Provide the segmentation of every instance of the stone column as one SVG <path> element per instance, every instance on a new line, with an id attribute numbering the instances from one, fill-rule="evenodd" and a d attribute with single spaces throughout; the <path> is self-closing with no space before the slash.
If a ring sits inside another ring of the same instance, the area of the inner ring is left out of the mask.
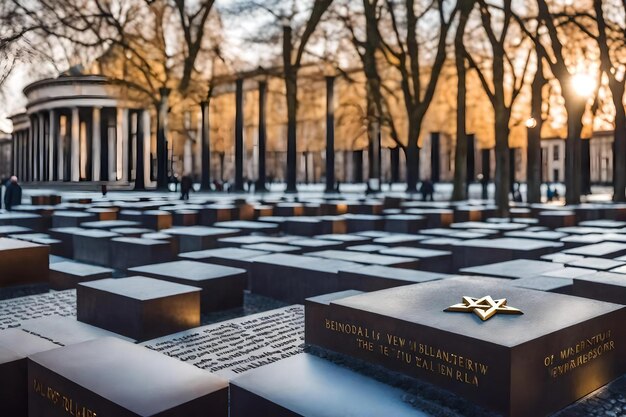
<path id="1" fill-rule="evenodd" d="M 116 137 L 117 141 L 117 178 L 123 181 L 129 181 L 129 162 L 128 153 L 129 149 L 128 145 L 129 141 L 129 110 L 124 108 L 117 108 L 117 133 Z"/>
<path id="2" fill-rule="evenodd" d="M 63 133 L 59 130 L 56 138 L 57 140 L 57 181 L 65 181 L 65 153 L 66 139 L 68 127 L 67 117 L 65 117 L 65 125 Z"/>
<path id="3" fill-rule="evenodd" d="M 335 142 L 334 97 L 334 85 L 335 77 L 331 76 L 327 76 L 326 79 L 326 155 L 326 192 L 331 193 L 335 191 L 335 152 L 334 148 Z"/>
<path id="4" fill-rule="evenodd" d="M 101 109 L 98 107 L 94 107 L 92 110 L 92 151 L 91 155 L 92 163 L 92 181 L 100 181 L 101 173 Z"/>
<path id="5" fill-rule="evenodd" d="M 137 126 L 136 127 L 136 138 L 135 145 L 136 143 L 135 158 L 135 179 L 134 190 L 145 190 L 145 161 L 144 157 L 145 149 L 145 137 L 146 135 L 144 123 L 144 115 L 147 111 L 138 111 L 136 119 Z"/>
<path id="6" fill-rule="evenodd" d="M 36 121 L 38 126 L 37 131 L 37 153 L 36 157 L 37 169 L 37 180 L 41 182 L 41 181 L 45 181 L 44 171 L 45 149 L 45 140 L 44 119 L 42 113 L 37 113 L 36 117 Z"/>
<path id="7" fill-rule="evenodd" d="M 107 144 L 108 162 L 107 175 L 108 181 L 116 181 L 117 177 L 117 169 L 116 171 L 117 163 L 117 159 L 116 152 L 117 148 L 116 141 L 116 136 L 110 134 L 108 124 L 106 129 L 107 135 Z"/>
<path id="8" fill-rule="evenodd" d="M 55 159 L 55 143 L 57 142 L 58 130 L 58 119 L 56 111 L 53 109 L 49 111 L 49 123 L 48 152 L 48 177 L 50 181 L 56 180 Z M 56 151 L 59 152 L 58 148 Z"/>
<path id="9" fill-rule="evenodd" d="M 71 125 L 71 162 L 70 160 L 71 168 L 71 181 L 76 182 L 80 182 L 80 121 L 79 108 L 77 107 L 72 108 Z"/>
<path id="10" fill-rule="evenodd" d="M 469 184 L 473 183 L 476 177 L 475 168 L 475 134 L 468 134 L 467 137 L 467 156 L 466 154 L 467 161 L 466 165 L 467 169 L 466 176 L 466 186 L 469 187 Z"/>
<path id="11" fill-rule="evenodd" d="M 140 123 L 142 123 L 143 131 L 143 166 L 144 188 L 146 183 L 150 181 L 151 149 L 151 122 L 150 111 L 146 108 L 142 113 Z"/>
<path id="12" fill-rule="evenodd" d="M 236 82 L 236 108 L 235 131 L 235 191 L 244 191 L 243 176 L 243 149 L 244 145 L 243 140 L 243 129 L 244 125 L 243 114 L 243 79 L 238 79 Z"/>

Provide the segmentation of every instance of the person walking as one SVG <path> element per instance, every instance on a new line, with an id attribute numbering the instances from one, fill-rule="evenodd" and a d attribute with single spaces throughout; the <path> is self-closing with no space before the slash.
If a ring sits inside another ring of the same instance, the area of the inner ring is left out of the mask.
<path id="1" fill-rule="evenodd" d="M 422 182 L 421 186 L 420 191 L 421 192 L 423 201 L 434 201 L 434 185 L 430 179 L 426 179 Z"/>
<path id="2" fill-rule="evenodd" d="M 190 175 L 189 174 L 185 174 L 181 179 L 180 183 L 181 191 L 181 200 L 185 201 L 189 200 L 189 194 L 193 187 L 193 181 Z"/>
<path id="3" fill-rule="evenodd" d="M 22 189 L 18 182 L 18 178 L 16 176 L 12 176 L 7 187 L 5 192 L 4 201 L 6 209 L 10 211 L 13 207 L 21 204 L 22 198 Z"/>

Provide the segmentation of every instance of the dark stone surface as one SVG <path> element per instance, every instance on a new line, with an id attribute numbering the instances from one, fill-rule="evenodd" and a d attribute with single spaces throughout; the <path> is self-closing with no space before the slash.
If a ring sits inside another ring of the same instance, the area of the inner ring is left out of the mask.
<path id="1" fill-rule="evenodd" d="M 272 363 L 302 352 L 304 340 L 304 308 L 298 304 L 282 308 L 197 328 L 145 342 L 142 345 L 148 348 L 214 373 L 224 378 L 231 379 L 252 369 Z"/>
<path id="2" fill-rule="evenodd" d="M 132 342 L 135 340 L 114 333 L 79 321 L 74 317 L 49 316 L 46 317 L 21 321 L 20 330 L 46 340 L 59 346 L 66 346 L 104 337 L 115 337 Z"/>
<path id="3" fill-rule="evenodd" d="M 528 277 L 510 280 L 510 285 L 518 287 L 541 291 L 553 292 L 562 294 L 573 295 L 573 279 L 569 278 L 554 277 L 541 275 L 541 276 Z"/>
<path id="4" fill-rule="evenodd" d="M 405 285 L 407 285 L 447 278 L 448 274 L 429 272 L 424 271 L 373 265 L 364 266 L 360 265 L 358 266 L 348 267 L 340 270 L 339 274 L 343 287 L 363 291 L 375 291 Z"/>
<path id="5" fill-rule="evenodd" d="M 87 229 L 110 230 L 115 228 L 124 227 L 140 227 L 141 225 L 138 221 L 115 220 L 107 220 L 103 221 L 88 222 L 81 223 L 81 227 Z"/>
<path id="6" fill-rule="evenodd" d="M 480 275 L 492 277 L 510 278 L 513 279 L 533 277 L 549 272 L 563 269 L 563 266 L 557 263 L 551 262 L 531 260 L 524 259 L 496 263 L 485 265 L 466 268 L 462 269 L 461 272 L 472 275 Z"/>
<path id="7" fill-rule="evenodd" d="M 250 273 L 250 288 L 253 293 L 262 295 L 290 303 L 303 303 L 305 298 L 348 289 L 340 278 L 337 271 L 357 265 L 351 262 L 332 260 L 321 261 L 320 258 L 307 256 L 283 254 L 272 254 L 255 258 Z"/>
<path id="8" fill-rule="evenodd" d="M 381 250 L 380 254 L 385 255 L 416 258 L 418 259 L 418 268 L 423 271 L 427 271 L 445 273 L 453 272 L 452 267 L 452 253 L 448 251 L 430 250 L 430 249 L 406 247 L 397 247 L 383 250 Z"/>
<path id="9" fill-rule="evenodd" d="M 91 230 L 76 231 L 73 235 L 73 245 L 74 259 L 84 262 L 103 266 L 107 267 L 112 265 L 111 240 L 113 238 L 119 237 L 119 235 L 105 230 L 99 230 L 95 229 Z"/>
<path id="10" fill-rule="evenodd" d="M 76 227 L 80 227 L 81 223 L 90 222 L 94 222 L 98 220 L 97 215 L 93 213 L 90 213 L 78 211 L 55 211 L 52 216 L 52 227 L 55 228 Z"/>
<path id="11" fill-rule="evenodd" d="M 512 260 L 517 259 L 536 259 L 543 255 L 555 252 L 562 248 L 563 244 L 554 242 L 538 240 L 511 238 L 499 238 L 495 239 L 477 239 L 460 242 L 453 245 L 453 256 L 455 268 L 459 269 L 468 267 Z"/>
<path id="12" fill-rule="evenodd" d="M 617 273 L 607 272 L 596 272 L 591 274 L 579 276 L 574 279 L 573 294 L 580 297 L 584 297 L 603 301 L 621 304 L 626 304 L 626 275 Z"/>
<path id="13" fill-rule="evenodd" d="M 186 260 L 130 268 L 129 272 L 139 275 L 191 286 L 201 288 L 201 311 L 204 313 L 240 307 L 243 305 L 243 292 L 247 285 L 248 276 L 247 270 Z"/>
<path id="14" fill-rule="evenodd" d="M 351 251 L 327 250 L 325 251 L 311 252 L 306 255 L 328 259 L 372 265 L 391 266 L 402 268 L 416 268 L 419 262 L 419 260 L 415 258 L 384 255 L 367 253 L 363 253 Z"/>
<path id="15" fill-rule="evenodd" d="M 6 237 L 10 235 L 25 234 L 34 232 L 32 230 L 32 229 L 26 227 L 9 225 L 7 226 L 0 226 L 0 237 Z"/>
<path id="16" fill-rule="evenodd" d="M 626 244 L 614 242 L 603 242 L 601 243 L 593 244 L 565 250 L 564 253 L 569 254 L 590 257 L 615 258 L 626 254 Z"/>
<path id="17" fill-rule="evenodd" d="M 49 247 L 24 241 L 6 238 L 0 238 L 0 287 L 19 285 L 27 285 L 37 283 L 45 283 L 48 281 Z"/>
<path id="18" fill-rule="evenodd" d="M 239 220 L 235 221 L 218 222 L 213 225 L 218 228 L 237 229 L 246 231 L 252 233 L 252 232 L 275 233 L 279 232 L 279 225 L 272 223 L 257 221 L 251 221 Z"/>
<path id="19" fill-rule="evenodd" d="M 69 227 L 65 228 L 61 228 L 51 229 L 48 231 L 52 237 L 61 241 L 62 242 L 60 246 L 58 255 L 67 258 L 74 258 L 74 233 L 79 232 L 86 231 L 87 229 L 76 227 Z"/>
<path id="20" fill-rule="evenodd" d="M 603 258 L 587 257 L 587 258 L 578 259 L 570 261 L 565 262 L 565 264 L 574 267 L 584 268 L 605 271 L 626 265 L 626 261 L 620 261 L 607 259 Z"/>
<path id="21" fill-rule="evenodd" d="M 373 242 L 375 244 L 379 244 L 387 246 L 418 246 L 421 241 L 429 239 L 429 236 L 406 234 L 390 234 L 390 235 L 379 237 L 374 239 Z"/>
<path id="22" fill-rule="evenodd" d="M 57 290 L 63 290 L 75 288 L 78 283 L 113 277 L 113 269 L 73 262 L 59 262 L 50 265 L 50 272 L 49 276 L 50 284 L 50 288 Z"/>
<path id="23" fill-rule="evenodd" d="M 218 228 L 199 226 L 194 226 L 192 227 L 182 227 L 162 230 L 163 232 L 177 237 L 179 241 L 179 249 L 181 253 L 197 251 L 215 248 L 217 247 L 217 241 L 221 238 L 232 236 L 236 236 L 242 233 L 236 229 Z"/>
<path id="24" fill-rule="evenodd" d="M 179 415 L 199 417 L 228 415 L 228 388 L 225 380 L 140 346 L 114 338 L 102 338 L 37 354 L 30 357 L 28 363 L 29 401 L 29 417 L 59 417 L 71 414 L 68 409 L 76 415 L 114 416 L 118 417 L 135 416 Z"/>
<path id="25" fill-rule="evenodd" d="M 78 284 L 77 289 L 77 317 L 80 321 L 141 341 L 147 340 L 198 326 L 200 322 L 200 288 L 144 277 L 131 277 L 119 279 L 108 279 Z"/>
<path id="26" fill-rule="evenodd" d="M 396 214 L 394 215 L 389 215 L 385 216 L 384 230 L 393 233 L 397 233 L 416 234 L 427 225 L 427 221 L 424 216 L 404 214 Z"/>
<path id="27" fill-rule="evenodd" d="M 41 338 L 16 329 L 0 330 L 0 400 L 2 404 L 2 415 L 9 417 L 26 417 L 28 413 L 28 389 L 27 366 L 27 356 L 44 351 L 58 348 L 59 346 Z"/>
<path id="28" fill-rule="evenodd" d="M 111 266 L 116 269 L 121 270 L 125 270 L 137 266 L 170 261 L 175 259 L 170 243 L 164 240 L 157 240 L 141 238 L 134 238 L 126 237 L 124 238 L 115 238 L 111 239 Z"/>
<path id="29" fill-rule="evenodd" d="M 333 301 L 328 307 L 323 320 L 306 326 L 306 342 L 348 355 L 433 383 L 487 407 L 512 417 L 544 415 L 562 408 L 623 374 L 626 369 L 626 331 L 621 324 L 626 318 L 626 308 L 617 305 L 556 294 L 502 286 L 501 280 L 473 277 L 462 277 L 391 289 Z M 510 306 L 520 308 L 524 315 L 497 315 L 484 323 L 475 314 L 443 312 L 449 306 L 461 302 L 461 296 L 481 297 L 488 294 L 496 298 L 507 298 Z"/>
<path id="30" fill-rule="evenodd" d="M 244 245 L 240 248 L 264 252 L 273 253 L 292 253 L 297 254 L 302 252 L 302 248 L 293 245 L 289 245 L 270 243 L 258 243 L 256 244 Z"/>
<path id="31" fill-rule="evenodd" d="M 231 381 L 231 417 L 314 417 L 348 416 L 371 417 L 391 416 L 396 417 L 426 417 L 426 414 L 416 409 L 406 401 L 404 392 L 312 355 L 301 354 L 276 363 L 254 370 Z"/>

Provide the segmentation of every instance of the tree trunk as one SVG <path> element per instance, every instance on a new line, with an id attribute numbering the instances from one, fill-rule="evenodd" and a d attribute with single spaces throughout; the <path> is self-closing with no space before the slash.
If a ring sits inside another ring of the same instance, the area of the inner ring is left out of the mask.
<path id="1" fill-rule="evenodd" d="M 613 201 L 618 202 L 626 202 L 626 196 L 625 192 L 626 186 L 626 111 L 622 103 L 625 89 L 624 83 L 618 83 L 620 84 L 612 89 L 613 99 L 616 111 L 614 137 L 613 156 L 614 160 L 613 169 L 613 180 L 614 190 Z"/>
<path id="2" fill-rule="evenodd" d="M 571 205 L 580 204 L 581 188 L 581 170 L 582 166 L 581 159 L 581 136 L 583 125 L 582 119 L 585 111 L 586 105 L 585 101 L 579 97 L 575 96 L 573 92 L 564 93 L 565 101 L 565 105 L 568 117 L 565 163 L 565 168 L 566 204 Z"/>
<path id="3" fill-rule="evenodd" d="M 538 57 L 539 62 L 537 71 L 532 83 L 531 112 L 531 116 L 534 121 L 534 126 L 529 126 L 528 132 L 527 151 L 527 203 L 541 203 L 541 134 L 543 123 L 542 113 L 543 95 L 542 97 L 543 88 L 546 82 L 543 72 L 543 67 L 541 57 Z"/>
<path id="4" fill-rule="evenodd" d="M 510 163 L 509 146 L 508 142 L 509 138 L 509 128 L 510 110 L 502 106 L 496 106 L 495 111 L 495 138 L 496 142 L 495 151 L 496 164 L 495 177 L 495 201 L 497 208 L 497 215 L 500 217 L 509 217 L 509 201 Z"/>
<path id="5" fill-rule="evenodd" d="M 466 103 L 466 97 L 467 89 L 464 35 L 467 22 L 470 13 L 474 6 L 474 1 L 465 0 L 462 4 L 462 8 L 459 23 L 455 37 L 455 62 L 457 74 L 457 134 L 455 152 L 454 176 L 452 201 L 461 201 L 468 198 L 467 157 Z"/>
<path id="6" fill-rule="evenodd" d="M 408 128 L 408 144 L 405 149 L 406 163 L 407 187 L 407 192 L 412 193 L 417 191 L 417 185 L 419 181 L 419 150 L 418 146 L 419 130 L 412 116 Z"/>
<path id="7" fill-rule="evenodd" d="M 157 111 L 157 189 L 167 189 L 168 181 L 168 164 L 167 135 L 168 124 L 169 102 L 169 97 L 170 89 L 166 88 L 162 88 L 159 90 L 160 94 L 160 99 Z"/>

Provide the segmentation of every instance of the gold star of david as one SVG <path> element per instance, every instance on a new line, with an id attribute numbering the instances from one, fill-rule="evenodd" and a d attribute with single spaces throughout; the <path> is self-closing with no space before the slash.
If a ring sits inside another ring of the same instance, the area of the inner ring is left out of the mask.
<path id="1" fill-rule="evenodd" d="M 521 310 L 506 305 L 508 301 L 504 298 L 495 300 L 490 296 L 478 298 L 463 296 L 463 303 L 453 305 L 443 310 L 446 312 L 473 312 L 484 321 L 489 319 L 498 313 L 507 314 L 512 314 L 516 315 L 523 314 Z"/>

